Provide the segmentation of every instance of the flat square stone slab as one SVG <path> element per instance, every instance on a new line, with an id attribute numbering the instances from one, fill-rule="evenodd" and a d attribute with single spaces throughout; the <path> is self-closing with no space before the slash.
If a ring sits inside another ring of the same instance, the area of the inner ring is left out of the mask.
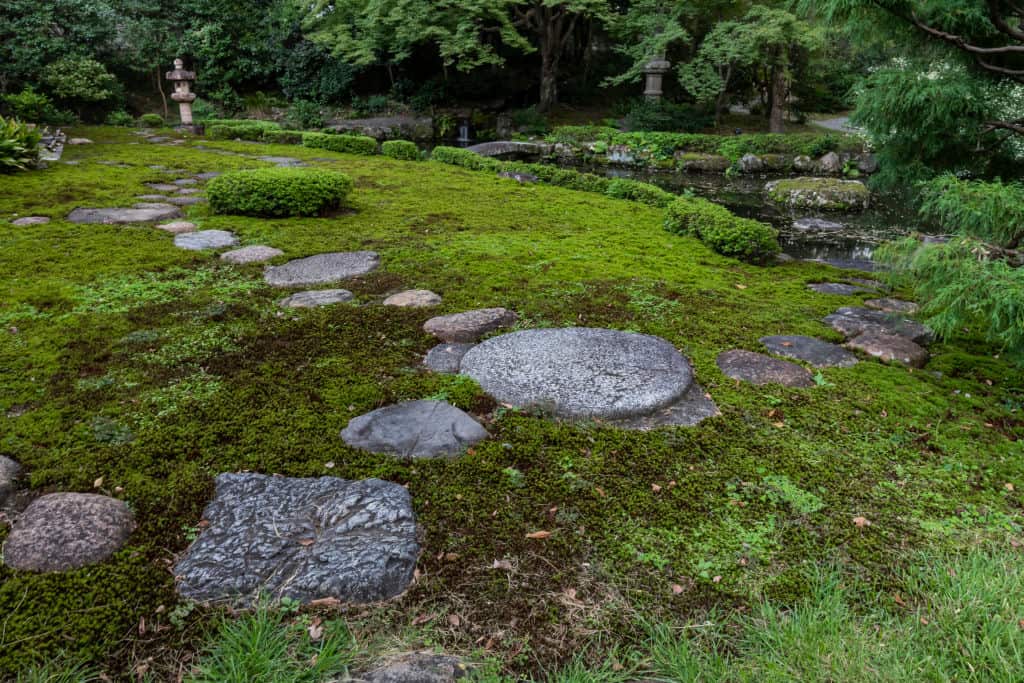
<path id="1" fill-rule="evenodd" d="M 175 246 L 183 249 L 196 251 L 208 249 L 218 249 L 237 245 L 238 241 L 235 235 L 231 232 L 219 230 L 207 230 L 195 232 L 189 232 L 176 235 L 174 239 Z"/>
<path id="2" fill-rule="evenodd" d="M 68 215 L 67 221 L 78 224 L 123 224 L 146 223 L 169 220 L 182 217 L 182 211 L 177 207 L 171 206 L 163 208 L 76 208 Z"/>
<path id="3" fill-rule="evenodd" d="M 285 597 L 304 603 L 331 597 L 345 603 L 365 604 L 401 595 L 411 583 L 420 549 L 410 495 L 401 485 L 374 479 L 353 481 L 330 477 L 292 478 L 243 473 L 218 475 L 214 500 L 202 512 L 208 524 L 175 568 L 178 592 L 185 598 L 205 602 L 226 602 L 241 606 L 254 606 L 263 595 L 275 604 Z"/>
<path id="4" fill-rule="evenodd" d="M 366 274 L 376 269 L 380 263 L 380 256 L 375 252 L 369 251 L 325 253 L 294 260 L 280 266 L 268 266 L 264 272 L 265 281 L 272 286 L 287 287 L 330 283 Z"/>
<path id="5" fill-rule="evenodd" d="M 850 367 L 858 363 L 858 359 L 852 354 L 837 345 L 815 338 L 803 336 L 766 336 L 759 340 L 768 350 L 774 354 L 805 361 L 816 367 Z"/>
<path id="6" fill-rule="evenodd" d="M 432 458 L 458 455 L 471 445 L 488 437 L 487 431 L 469 415 L 444 401 L 420 400 L 405 402 L 375 410 L 352 419 L 341 433 L 342 439 L 351 446 L 372 452 L 394 455 L 403 458 Z"/>
<path id="7" fill-rule="evenodd" d="M 354 299 L 353 293 L 343 289 L 328 289 L 324 290 L 313 290 L 298 292 L 277 302 L 279 306 L 287 308 L 311 308 L 335 304 L 348 302 Z"/>

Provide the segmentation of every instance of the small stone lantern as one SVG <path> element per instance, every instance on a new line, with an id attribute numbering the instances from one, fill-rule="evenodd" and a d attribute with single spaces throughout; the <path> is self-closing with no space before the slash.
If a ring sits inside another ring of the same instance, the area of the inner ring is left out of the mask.
<path id="1" fill-rule="evenodd" d="M 658 56 L 651 60 L 644 66 L 643 71 L 645 78 L 645 84 L 644 95 L 648 100 L 655 101 L 660 100 L 663 94 L 662 85 L 664 74 L 668 72 L 671 65 L 664 57 Z"/>
<path id="2" fill-rule="evenodd" d="M 191 103 L 198 97 L 190 91 L 190 82 L 196 80 L 195 72 L 183 70 L 184 63 L 180 58 L 174 60 L 174 70 L 166 73 L 166 79 L 174 83 L 174 91 L 171 95 L 171 99 L 179 103 L 181 125 L 180 128 L 196 134 L 201 133 L 201 127 L 193 124 Z"/>

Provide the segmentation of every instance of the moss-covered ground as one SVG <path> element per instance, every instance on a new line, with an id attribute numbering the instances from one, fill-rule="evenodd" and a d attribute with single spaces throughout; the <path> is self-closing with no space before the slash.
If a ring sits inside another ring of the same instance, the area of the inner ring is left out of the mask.
<path id="1" fill-rule="evenodd" d="M 805 284 L 852 275 L 805 262 L 758 268 L 718 256 L 696 240 L 666 233 L 661 210 L 591 194 L 507 180 L 440 164 L 344 155 L 298 147 L 218 142 L 171 147 L 144 143 L 125 129 L 76 130 L 97 143 L 65 150 L 66 164 L 0 178 L 0 452 L 24 464 L 31 491 L 100 491 L 129 500 L 139 524 L 127 547 L 102 565 L 62 574 L 38 575 L 0 568 L 0 675 L 53 658 L 84 658 L 117 679 L 141 670 L 173 680 L 219 613 L 178 602 L 170 566 L 188 545 L 219 472 L 245 470 L 294 476 L 379 477 L 408 485 L 425 537 L 417 582 L 400 601 L 343 612 L 356 636 L 488 655 L 510 673 L 540 673 L 593 648 L 605 653 L 635 637 L 637 615 L 675 625 L 701 621 L 710 610 L 742 610 L 766 596 L 782 606 L 806 597 L 819 566 L 838 566 L 843 580 L 874 609 L 897 610 L 915 597 L 901 570 L 919 550 L 957 553 L 985 542 L 1018 554 L 1022 536 L 1024 378 L 1019 367 L 970 335 L 937 344 L 924 371 L 865 361 L 852 368 L 824 370 L 812 389 L 750 386 L 722 376 L 715 355 L 730 348 L 758 349 L 763 334 L 806 334 L 839 340 L 819 318 L 859 298 L 815 294 Z M 386 293 L 421 287 L 443 294 L 442 313 L 501 305 L 518 311 L 523 326 L 601 325 L 662 336 L 686 353 L 723 414 L 698 426 L 638 433 L 592 423 L 571 425 L 497 407 L 469 379 L 424 373 L 419 361 L 435 342 L 420 329 L 430 312 L 379 306 Z M 190 173 L 267 165 L 213 149 L 294 156 L 349 173 L 355 182 L 350 211 L 330 218 L 271 220 L 211 215 L 202 204 L 187 211 L 201 227 L 233 230 L 243 242 L 283 248 L 283 260 L 328 251 L 374 249 L 383 256 L 379 272 L 344 285 L 358 295 L 354 304 L 283 313 L 274 303 L 283 294 L 263 284 L 260 266 L 227 266 L 213 255 L 175 249 L 171 236 L 150 227 L 72 225 L 62 219 L 75 206 L 130 206 L 147 183 L 184 176 L 148 168 L 156 164 Z M 349 449 L 338 436 L 350 418 L 396 400 L 441 396 L 484 420 L 493 437 L 455 460 L 406 463 Z M 51 215 L 48 226 L 13 227 L 14 215 Z M 553 532 L 544 540 L 526 538 L 538 529 Z"/>

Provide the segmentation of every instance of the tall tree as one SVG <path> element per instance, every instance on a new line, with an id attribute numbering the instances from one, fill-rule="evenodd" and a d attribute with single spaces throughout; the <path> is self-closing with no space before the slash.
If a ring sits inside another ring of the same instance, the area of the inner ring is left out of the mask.
<path id="1" fill-rule="evenodd" d="M 639 81 L 643 74 L 644 66 L 652 59 L 666 56 L 672 47 L 690 42 L 691 36 L 682 23 L 693 11 L 692 6 L 673 0 L 634 0 L 623 13 L 613 15 L 608 22 L 609 33 L 615 40 L 614 49 L 629 58 L 630 66 L 624 73 L 607 79 L 606 84 L 613 85 Z"/>

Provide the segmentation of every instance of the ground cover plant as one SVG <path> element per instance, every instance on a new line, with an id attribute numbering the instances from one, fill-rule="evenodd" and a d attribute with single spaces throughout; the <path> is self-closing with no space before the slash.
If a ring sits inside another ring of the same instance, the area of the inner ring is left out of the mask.
<path id="1" fill-rule="evenodd" d="M 0 452 L 24 464 L 29 490 L 102 492 L 129 501 L 139 525 L 125 548 L 106 563 L 54 575 L 0 569 L 0 673 L 9 678 L 62 661 L 117 678 L 195 676 L 231 656 L 255 631 L 250 615 L 222 629 L 224 613 L 176 598 L 170 566 L 196 534 L 217 473 L 244 470 L 290 476 L 378 477 L 408 486 L 425 538 L 418 579 L 401 600 L 351 611 L 319 608 L 266 616 L 267 642 L 301 656 L 322 648 L 302 636 L 318 618 L 328 624 L 339 668 L 393 650 L 435 646 L 484 662 L 483 680 L 615 681 L 646 675 L 696 681 L 726 667 L 725 680 L 856 680 L 998 680 L 1021 665 L 1020 556 L 1024 380 L 1015 359 L 963 328 L 935 345 L 923 371 L 874 362 L 821 370 L 813 388 L 756 387 L 721 374 L 714 360 L 726 348 L 760 349 L 761 335 L 804 334 L 839 340 L 819 318 L 867 296 L 830 296 L 808 291 L 806 284 L 858 275 L 807 262 L 764 267 L 721 256 L 696 238 L 664 230 L 665 208 L 547 183 L 518 183 L 495 172 L 436 162 L 417 164 L 315 148 L 206 140 L 173 146 L 143 143 L 127 128 L 89 128 L 73 131 L 98 143 L 65 150 L 67 163 L 0 178 L 0 278 L 7 293 L 0 304 Z M 436 342 L 420 330 L 429 315 L 502 305 L 520 313 L 519 327 L 599 326 L 658 335 L 684 352 L 723 414 L 694 427 L 634 433 L 594 422 L 570 424 L 496 405 L 468 378 L 423 372 L 420 359 Z M 287 155 L 352 178 L 351 211 L 326 218 L 238 218 L 196 204 L 187 215 L 203 229 L 233 230 L 244 244 L 270 244 L 292 258 L 328 251 L 373 249 L 382 255 L 381 269 L 346 283 L 354 302 L 283 315 L 258 266 L 232 266 L 207 253 L 175 249 L 172 236 L 151 227 L 71 224 L 64 219 L 75 206 L 130 206 L 148 184 L 180 177 L 151 165 L 193 173 L 271 167 L 262 155 Z M 351 449 L 337 436 L 352 417 L 397 400 L 441 397 L 483 420 L 492 436 L 457 459 L 407 462 Z M 439 292 L 445 303 L 430 313 L 378 305 L 386 294 L 413 287 Z M 48 215 L 47 225 L 13 226 L 9 218 Z"/>

